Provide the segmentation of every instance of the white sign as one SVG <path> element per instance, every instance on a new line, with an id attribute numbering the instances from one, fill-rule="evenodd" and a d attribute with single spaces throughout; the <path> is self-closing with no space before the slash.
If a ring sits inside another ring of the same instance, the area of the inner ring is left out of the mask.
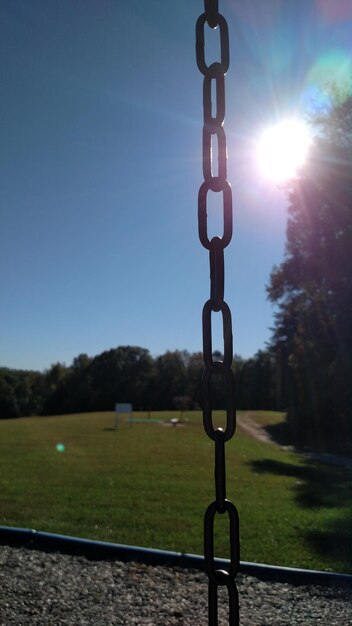
<path id="1" fill-rule="evenodd" d="M 124 403 L 116 403 L 115 408 L 115 412 L 118 413 L 128 413 L 132 412 L 132 404 L 128 403 L 122 404 Z"/>

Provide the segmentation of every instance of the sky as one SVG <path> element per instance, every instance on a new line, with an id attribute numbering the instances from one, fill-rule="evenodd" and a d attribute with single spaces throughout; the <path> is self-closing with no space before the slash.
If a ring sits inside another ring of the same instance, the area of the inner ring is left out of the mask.
<path id="1" fill-rule="evenodd" d="M 145 347 L 155 356 L 177 349 L 193 352 L 202 350 L 201 311 L 209 295 L 209 256 L 198 240 L 197 195 L 202 179 L 202 77 L 195 62 L 195 23 L 205 4 L 197 0 L 4 0 L 0 4 L 0 65 L 2 94 L 0 101 L 1 164 L 0 173 L 0 366 L 44 370 L 57 361 L 69 365 L 79 353 L 93 356 L 121 344 Z M 230 38 L 230 68 L 225 81 L 226 107 L 225 128 L 228 152 L 228 178 L 233 190 L 234 216 L 234 237 L 225 251 L 225 298 L 232 311 L 235 352 L 248 359 L 270 339 L 274 309 L 265 296 L 272 268 L 283 260 L 287 211 L 286 193 L 260 174 L 255 156 L 258 138 L 264 127 L 292 115 L 306 117 L 323 98 L 324 85 L 332 79 L 345 80 L 352 75 L 352 4 L 348 0 L 219 0 L 219 9 L 228 22 Z M 213 348 L 222 351 L 220 320 L 213 314 Z M 207 34 L 206 42 L 215 42 L 216 33 Z"/>

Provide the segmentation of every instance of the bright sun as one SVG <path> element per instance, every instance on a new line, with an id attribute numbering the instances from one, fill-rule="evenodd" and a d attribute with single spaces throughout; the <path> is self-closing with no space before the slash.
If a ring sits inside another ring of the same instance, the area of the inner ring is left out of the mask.
<path id="1" fill-rule="evenodd" d="M 260 169 L 264 176 L 276 182 L 282 183 L 296 175 L 297 171 L 305 162 L 311 141 L 309 130 L 307 126 L 304 122 L 297 119 L 286 119 L 264 130 L 257 144 L 257 158 Z"/>

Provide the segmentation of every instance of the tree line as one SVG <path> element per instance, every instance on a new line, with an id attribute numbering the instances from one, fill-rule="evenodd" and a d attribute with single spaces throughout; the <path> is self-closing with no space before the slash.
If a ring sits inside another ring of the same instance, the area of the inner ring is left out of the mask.
<path id="1" fill-rule="evenodd" d="M 135 410 L 146 410 L 198 409 L 201 405 L 201 378 L 204 367 L 202 353 L 190 353 L 184 350 L 169 351 L 158 357 L 152 357 L 146 348 L 131 346 L 121 346 L 104 352 L 94 357 L 82 354 L 74 358 L 70 367 L 57 362 L 44 372 L 0 368 L 0 418 L 36 415 L 54 415 L 81 412 L 114 410 L 116 402 L 131 402 Z M 273 355 L 265 351 L 260 351 L 253 357 L 247 360 L 236 355 L 233 366 L 235 370 L 237 403 L 242 409 L 278 409 L 275 376 L 275 360 Z M 221 409 L 225 406 L 225 388 L 215 378 L 213 386 L 213 407 Z M 213 358 L 222 359 L 218 351 Z"/>

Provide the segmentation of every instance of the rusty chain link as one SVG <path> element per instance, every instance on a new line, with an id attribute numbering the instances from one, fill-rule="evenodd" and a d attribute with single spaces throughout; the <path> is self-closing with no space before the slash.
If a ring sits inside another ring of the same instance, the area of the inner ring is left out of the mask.
<path id="1" fill-rule="evenodd" d="M 208 617 L 209 626 L 218 626 L 218 586 L 226 586 L 228 594 L 228 622 L 230 626 L 239 626 L 239 607 L 237 590 L 235 580 L 239 567 L 239 524 L 237 508 L 226 497 L 225 443 L 233 436 L 236 427 L 235 384 L 232 368 L 233 354 L 232 325 L 230 309 L 224 300 L 224 250 L 231 241 L 233 224 L 232 203 L 232 191 L 227 179 L 227 159 L 226 138 L 223 126 L 225 114 L 225 75 L 229 67 L 229 42 L 227 22 L 218 11 L 218 0 L 204 0 L 204 12 L 198 19 L 196 25 L 196 58 L 198 67 L 203 76 L 203 173 L 204 181 L 200 187 L 198 197 L 198 229 L 200 242 L 209 251 L 210 271 L 210 299 L 205 303 L 202 316 L 204 369 L 202 381 L 203 424 L 205 432 L 215 445 L 215 499 L 207 508 L 204 519 L 204 546 L 205 568 L 209 579 L 208 598 L 209 602 Z M 223 515 L 228 514 L 229 525 L 230 563 L 227 571 L 216 569 L 214 551 L 214 524 L 216 514 Z M 213 422 L 212 391 L 212 376 L 222 376 L 226 387 L 226 429 L 214 428 Z M 207 218 L 207 202 L 209 192 L 223 194 L 223 236 L 214 236 L 209 240 Z M 213 361 L 211 313 L 221 313 L 222 318 L 224 347 L 222 361 Z M 205 58 L 205 28 L 206 24 L 213 29 L 219 29 L 220 47 L 220 61 L 207 65 Z M 214 173 L 212 154 L 212 136 L 216 137 L 218 158 L 217 171 Z M 215 113 L 212 102 L 212 86 L 214 80 Z"/>

